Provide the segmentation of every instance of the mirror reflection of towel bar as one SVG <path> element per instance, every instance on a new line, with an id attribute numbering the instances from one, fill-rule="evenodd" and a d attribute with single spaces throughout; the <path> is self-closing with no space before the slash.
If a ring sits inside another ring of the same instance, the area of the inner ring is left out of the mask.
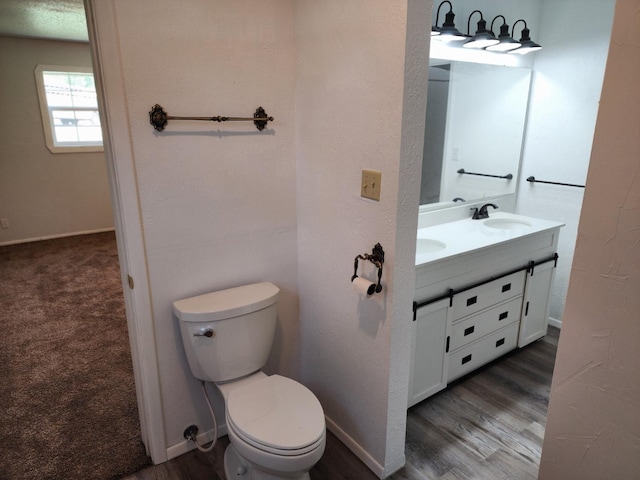
<path id="1" fill-rule="evenodd" d="M 534 183 L 542 183 L 555 185 L 566 186 L 582 188 L 585 188 L 585 185 L 574 184 L 568 183 L 553 182 L 551 181 L 538 180 L 533 176 L 531 176 L 526 179 L 529 182 Z"/>
<path id="2" fill-rule="evenodd" d="M 456 172 L 459 174 L 463 174 L 480 176 L 496 178 L 511 180 L 514 176 L 510 173 L 504 176 L 487 174 L 479 173 L 468 172 L 461 168 Z"/>

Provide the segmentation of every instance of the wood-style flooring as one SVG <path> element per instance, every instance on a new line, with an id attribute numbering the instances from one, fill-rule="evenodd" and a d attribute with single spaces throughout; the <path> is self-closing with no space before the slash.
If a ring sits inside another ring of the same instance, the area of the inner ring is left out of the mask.
<path id="1" fill-rule="evenodd" d="M 558 329 L 549 326 L 549 333 L 544 339 L 507 355 L 451 384 L 443 391 L 409 409 L 408 413 L 406 447 L 406 466 L 391 476 L 392 480 L 536 480 L 546 420 L 547 407 L 559 333 Z M 225 480 L 223 469 L 223 452 L 229 440 L 223 436 L 210 454 L 193 451 L 166 463 L 142 470 L 122 480 Z M 310 472 L 311 480 L 376 480 L 376 476 L 331 433 L 327 432 L 327 446 L 323 458 Z"/>

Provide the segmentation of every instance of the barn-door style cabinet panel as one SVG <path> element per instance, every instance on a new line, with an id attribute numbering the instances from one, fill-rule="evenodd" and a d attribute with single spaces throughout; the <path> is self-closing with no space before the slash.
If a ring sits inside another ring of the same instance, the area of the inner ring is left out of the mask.
<path id="1" fill-rule="evenodd" d="M 533 227 L 513 234 L 492 238 L 488 244 L 447 255 L 442 252 L 431 261 L 424 261 L 416 267 L 416 290 L 414 309 L 411 367 L 408 404 L 412 406 L 446 387 L 451 382 L 516 348 L 521 348 L 545 335 L 548 323 L 549 298 L 558 259 L 556 252 L 560 223 L 513 216 Z M 418 233 L 425 238 L 427 234 L 446 246 L 449 238 L 465 238 L 460 232 L 451 232 L 451 224 L 444 226 L 444 234 L 435 226 Z M 475 228 L 475 236 L 483 233 L 476 222 L 466 227 Z M 468 244 L 474 246 L 474 240 L 469 239 Z"/>

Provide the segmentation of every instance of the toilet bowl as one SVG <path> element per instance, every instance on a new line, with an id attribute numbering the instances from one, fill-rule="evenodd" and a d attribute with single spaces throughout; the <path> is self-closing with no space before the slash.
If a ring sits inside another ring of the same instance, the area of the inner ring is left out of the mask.
<path id="1" fill-rule="evenodd" d="M 292 479 L 309 480 L 308 472 L 322 457 L 326 441 L 324 413 L 319 401 L 309 389 L 294 380 L 278 375 L 268 376 L 261 371 L 269 355 L 275 329 L 279 289 L 269 281 L 215 292 L 174 302 L 173 309 L 180 322 L 180 328 L 190 369 L 196 378 L 214 383 L 225 399 L 225 417 L 230 444 L 225 452 L 225 472 L 227 479 L 264 480 Z"/>
<path id="2" fill-rule="evenodd" d="M 241 382 L 234 382 L 217 385 L 225 399 L 227 428 L 233 452 L 225 452 L 225 469 L 227 476 L 237 478 L 238 471 L 249 465 L 270 475 L 250 478 L 284 478 L 307 479 L 309 471 L 321 457 L 324 451 L 326 438 L 324 416 L 320 403 L 310 390 L 293 380 L 278 375 L 266 376 L 263 372 L 259 372 Z M 238 458 L 228 457 L 235 454 Z"/>

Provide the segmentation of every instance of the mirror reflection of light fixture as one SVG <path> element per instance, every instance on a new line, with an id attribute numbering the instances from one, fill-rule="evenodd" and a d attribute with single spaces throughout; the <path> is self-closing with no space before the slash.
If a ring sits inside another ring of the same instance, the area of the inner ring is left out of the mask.
<path id="1" fill-rule="evenodd" d="M 431 35 L 435 37 L 434 39 L 445 42 L 464 40 L 467 37 L 456 29 L 454 21 L 455 14 L 453 13 L 451 1 L 445 0 L 439 6 L 437 10 L 436 21 L 435 25 L 431 28 Z M 440 28 L 438 25 L 440 10 L 445 3 L 449 5 L 449 10 L 445 15 L 445 19 L 443 24 Z"/>
<path id="2" fill-rule="evenodd" d="M 499 43 L 499 41 L 491 31 L 486 29 L 486 23 L 480 10 L 474 10 L 470 15 L 468 21 L 468 26 L 467 30 L 470 37 L 463 45 L 463 47 L 480 49 Z M 471 18 L 475 13 L 479 13 L 481 17 L 477 24 L 477 31 L 472 37 L 470 34 L 470 24 Z"/>
<path id="3" fill-rule="evenodd" d="M 509 33 L 509 25 L 507 25 L 505 17 L 502 15 L 498 15 L 492 20 L 491 27 L 491 32 L 493 32 L 493 26 L 496 19 L 502 18 L 503 23 L 500 27 L 500 33 L 498 37 L 499 43 L 486 47 L 486 50 L 490 51 L 501 52 L 507 52 L 519 48 L 521 45 L 521 43 L 515 40 Z"/>
<path id="4" fill-rule="evenodd" d="M 530 53 L 541 49 L 542 47 L 538 44 L 532 41 L 530 37 L 530 31 L 527 27 L 527 22 L 523 19 L 518 19 L 514 24 L 512 32 L 512 36 L 515 31 L 516 25 L 520 22 L 524 22 L 524 28 L 522 29 L 520 41 L 521 45 L 520 47 L 513 50 L 509 51 L 509 53 L 522 55 Z"/>

